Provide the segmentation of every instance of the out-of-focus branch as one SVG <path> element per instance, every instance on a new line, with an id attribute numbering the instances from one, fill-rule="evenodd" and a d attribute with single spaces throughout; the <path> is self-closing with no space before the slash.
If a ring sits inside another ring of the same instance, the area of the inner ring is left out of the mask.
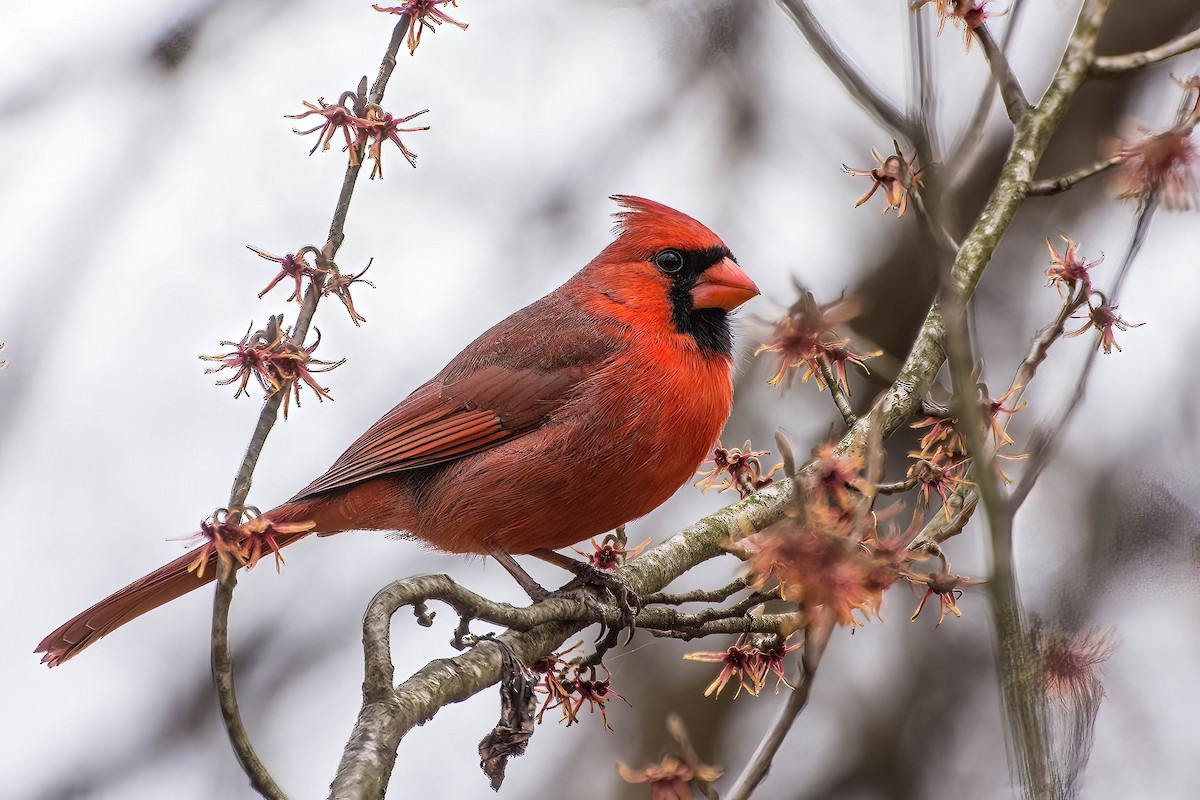
<path id="1" fill-rule="evenodd" d="M 1056 177 L 1034 181 L 1029 188 L 1029 196 L 1045 196 L 1064 192 L 1080 182 L 1120 164 L 1126 159 L 1122 156 L 1118 155 L 1106 159 L 1102 159 L 1069 173 Z"/>
<path id="2" fill-rule="evenodd" d="M 806 0 L 776 0 L 793 22 L 817 55 L 857 102 L 887 130 L 900 133 L 911 142 L 915 140 L 913 126 L 896 105 L 874 86 L 853 64 L 845 53 L 837 46 L 809 8 Z"/>
<path id="3" fill-rule="evenodd" d="M 1180 36 L 1156 48 L 1117 56 L 1099 56 L 1095 58 L 1089 73 L 1092 77 L 1105 78 L 1113 78 L 1136 72 L 1175 56 L 1200 48 L 1200 28 Z"/>
<path id="4" fill-rule="evenodd" d="M 236 570 L 229 569 L 215 582 L 211 643 L 211 660 L 213 679 L 223 720 L 236 756 L 251 781 L 252 787 L 264 797 L 281 799 L 285 796 L 254 751 L 242 721 L 237 701 L 233 661 L 229 646 L 228 617 L 236 581 Z M 280 405 L 291 389 L 291 383 L 285 383 L 264 402 L 245 454 L 233 481 L 228 507 L 234 515 L 243 508 L 251 486 L 253 474 L 267 437 L 276 422 Z M 324 258 L 332 264 L 344 238 L 344 227 L 355 183 L 361 168 L 362 159 L 352 159 L 347 168 L 335 208 L 326 244 L 322 251 Z M 395 26 L 369 99 L 373 103 L 380 102 L 396 61 L 396 56 L 409 26 L 409 16 L 402 16 Z M 292 342 L 302 348 L 322 293 L 323 281 L 315 276 L 308 287 L 292 333 Z"/>
<path id="5" fill-rule="evenodd" d="M 1031 108 L 1005 54 L 997 44 L 985 23 L 972 31 L 980 41 L 994 78 L 1000 90 L 1009 119 L 1015 126 Z"/>
<path id="6" fill-rule="evenodd" d="M 774 757 L 800 714 L 806 706 L 809 698 L 813 679 L 833 628 L 833 620 L 827 611 L 807 627 L 801 659 L 801 675 L 788 697 L 786 702 L 727 795 L 727 800 L 747 800 L 767 775 Z"/>
<path id="7" fill-rule="evenodd" d="M 971 372 L 974 365 L 966 308 L 971 289 L 956 280 L 957 262 L 946 286 L 945 316 L 951 372 L 960 417 L 974 463 L 972 471 L 988 522 L 992 556 L 991 589 L 992 609 L 997 641 L 997 655 L 1010 749 L 1024 797 L 1042 798 L 1051 791 L 1050 763 L 1044 705 L 1033 666 L 1035 658 L 1013 566 L 1013 511 L 999 484 L 990 459 L 985 459 L 987 429 Z M 1006 230 L 1014 212 L 1027 195 L 1034 171 L 1070 100 L 1084 80 L 1094 57 L 1094 47 L 1109 0 L 1085 0 L 1058 69 L 1038 106 L 1022 116 L 1016 127 L 1016 134 L 997 187 L 959 254 L 959 261 L 970 255 L 975 235 L 993 247 Z M 1002 204 L 1011 208 L 999 230 L 981 232 L 993 209 Z"/>
<path id="8" fill-rule="evenodd" d="M 907 109 L 908 117 L 921 133 L 915 144 L 921 164 L 931 164 L 941 160 L 941 150 L 939 132 L 939 112 L 937 74 L 934 68 L 931 41 L 932 35 L 922 15 L 910 12 L 908 30 L 910 49 L 909 101 Z"/>

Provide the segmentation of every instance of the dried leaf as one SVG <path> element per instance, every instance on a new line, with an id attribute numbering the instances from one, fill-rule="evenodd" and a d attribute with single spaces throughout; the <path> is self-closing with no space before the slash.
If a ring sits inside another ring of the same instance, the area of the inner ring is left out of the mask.
<path id="1" fill-rule="evenodd" d="M 480 766 L 489 778 L 492 790 L 499 791 L 503 781 L 508 758 L 523 755 L 534 730 L 534 714 L 536 706 L 534 688 L 538 681 L 537 676 L 524 665 L 508 645 L 499 640 L 493 640 L 500 648 L 502 667 L 502 677 L 500 683 L 500 698 L 501 716 L 495 727 L 479 744 Z"/>

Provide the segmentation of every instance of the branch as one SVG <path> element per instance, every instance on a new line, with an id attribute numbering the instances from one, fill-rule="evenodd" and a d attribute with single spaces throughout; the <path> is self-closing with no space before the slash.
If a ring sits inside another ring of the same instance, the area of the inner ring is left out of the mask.
<path id="1" fill-rule="evenodd" d="M 776 0 L 780 6 L 793 22 L 816 54 L 855 100 L 886 130 L 898 132 L 910 141 L 916 140 L 913 127 L 900 110 L 867 79 L 852 63 L 845 53 L 839 48 L 809 9 L 806 0 Z"/>
<path id="2" fill-rule="evenodd" d="M 1105 171 L 1124 162 L 1125 157 L 1118 155 L 1106 159 L 1102 159 L 1069 173 L 1056 177 L 1035 181 L 1030 185 L 1028 195 L 1033 196 L 1045 196 L 1065 192 L 1079 182 Z"/>
<path id="3" fill-rule="evenodd" d="M 1153 49 L 1116 56 L 1099 56 L 1094 59 L 1089 73 L 1091 77 L 1104 78 L 1115 78 L 1136 72 L 1175 56 L 1200 48 L 1200 29 L 1196 29 Z"/>
<path id="4" fill-rule="evenodd" d="M 999 87 L 1009 119 L 1014 125 L 1018 124 L 1030 110 L 1030 105 L 1005 55 L 995 41 L 985 23 L 974 30 L 974 34 L 980 41 L 992 72 L 994 79 Z"/>
<path id="5" fill-rule="evenodd" d="M 236 581 L 236 570 L 230 569 L 216 580 L 211 633 L 211 664 L 214 683 L 222 716 L 234 751 L 253 788 L 264 797 L 281 799 L 285 796 L 254 751 L 242 721 L 237 702 L 233 661 L 229 646 L 228 617 Z M 245 454 L 233 482 L 228 507 L 235 514 L 243 508 L 251 486 L 253 473 L 267 438 L 277 419 L 280 405 L 291 389 L 291 384 L 287 383 L 265 400 Z M 347 168 L 322 256 L 332 264 L 344 238 L 344 226 L 355 184 L 363 159 L 356 159 Z M 396 55 L 407 31 L 410 17 L 402 16 L 395 26 L 370 97 L 370 102 L 379 103 L 396 62 Z M 323 281 L 318 277 L 311 280 L 293 330 L 292 341 L 302 348 L 321 296 Z"/>
<path id="6" fill-rule="evenodd" d="M 1013 566 L 1013 516 L 1010 503 L 1003 495 L 990 461 L 982 458 L 986 445 L 986 429 L 971 373 L 973 361 L 966 307 L 972 287 L 961 284 L 952 270 L 947 288 L 946 313 L 952 380 L 970 451 L 975 457 L 973 472 L 988 524 L 992 554 L 991 604 L 997 642 L 997 658 L 1010 748 L 1024 796 L 1041 798 L 1051 791 L 1051 784 L 1045 711 L 1033 666 L 1035 658 Z M 1093 59 L 1096 40 L 1109 0 L 1085 0 L 1062 60 L 1039 106 L 1022 117 L 997 187 L 959 255 L 959 263 L 972 249 L 972 239 L 997 205 L 1012 205 L 1000 231 L 981 231 L 982 238 L 994 248 L 1029 189 L 1037 162 L 1066 110 L 1066 106 L 1083 81 Z"/>

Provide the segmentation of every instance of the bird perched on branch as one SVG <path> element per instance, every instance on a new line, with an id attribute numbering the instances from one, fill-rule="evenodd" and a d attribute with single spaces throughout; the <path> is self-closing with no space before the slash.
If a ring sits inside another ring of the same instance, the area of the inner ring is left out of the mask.
<path id="1" fill-rule="evenodd" d="M 586 565 L 553 551 L 606 532 L 653 510 L 689 479 L 716 441 L 732 406 L 730 313 L 759 292 L 722 241 L 699 221 L 656 202 L 617 195 L 616 239 L 561 287 L 489 329 L 372 426 L 324 473 L 284 504 L 262 515 L 254 531 L 271 534 L 265 546 L 275 550 L 307 536 L 353 530 L 403 531 L 439 550 L 495 556 L 537 600 L 546 594 L 511 557 L 528 553 L 580 572 Z M 213 580 L 222 549 L 211 541 L 107 597 L 55 630 L 36 647 L 52 667 L 134 618 Z"/>

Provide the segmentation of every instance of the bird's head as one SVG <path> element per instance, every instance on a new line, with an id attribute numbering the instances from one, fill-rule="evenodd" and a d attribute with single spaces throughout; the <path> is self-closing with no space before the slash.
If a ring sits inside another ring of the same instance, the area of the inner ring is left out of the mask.
<path id="1" fill-rule="evenodd" d="M 612 303 L 668 323 L 679 333 L 691 336 L 702 349 L 728 354 L 732 348 L 732 337 L 726 315 L 760 293 L 753 281 L 741 270 L 729 248 L 713 232 L 693 218 L 655 201 L 617 194 L 613 198 L 623 209 L 617 212 L 616 239 L 584 269 L 588 284 Z"/>

